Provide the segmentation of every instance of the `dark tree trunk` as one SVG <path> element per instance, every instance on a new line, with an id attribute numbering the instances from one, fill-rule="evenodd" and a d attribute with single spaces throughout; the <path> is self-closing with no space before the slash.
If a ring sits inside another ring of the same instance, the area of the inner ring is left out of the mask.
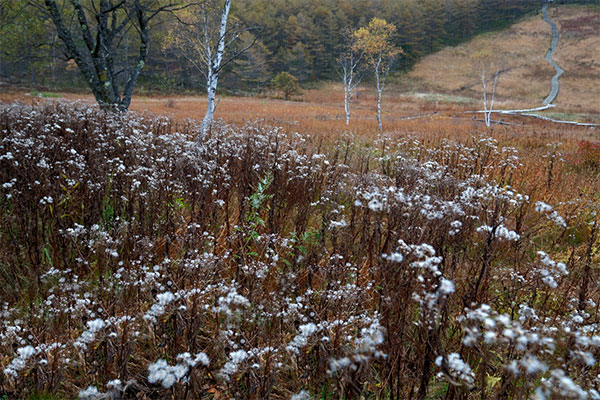
<path id="1" fill-rule="evenodd" d="M 58 36 L 65 45 L 68 56 L 74 60 L 98 103 L 103 109 L 115 111 L 125 111 L 129 108 L 134 87 L 147 59 L 149 42 L 149 21 L 161 12 L 172 11 L 190 6 L 190 1 L 180 6 L 174 1 L 153 9 L 138 0 L 99 0 L 98 10 L 93 14 L 94 24 L 91 24 L 80 0 L 67 0 L 75 14 L 80 32 L 80 37 L 75 35 L 66 25 L 56 0 L 44 0 L 46 7 L 57 30 Z M 132 68 L 126 67 L 125 71 L 115 71 L 114 57 L 116 52 L 115 42 L 119 42 L 131 26 L 138 34 L 140 41 L 136 63 Z M 127 72 L 128 76 L 121 95 L 117 78 L 120 72 Z"/>

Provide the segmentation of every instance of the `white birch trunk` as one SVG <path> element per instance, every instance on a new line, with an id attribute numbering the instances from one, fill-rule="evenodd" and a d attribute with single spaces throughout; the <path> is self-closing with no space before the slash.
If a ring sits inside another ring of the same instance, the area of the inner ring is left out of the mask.
<path id="1" fill-rule="evenodd" d="M 495 94 L 498 80 L 499 72 L 500 71 L 496 71 L 492 92 L 492 97 L 490 106 L 488 112 L 488 128 L 491 124 L 491 117 L 493 110 L 494 106 Z"/>
<path id="2" fill-rule="evenodd" d="M 202 122 L 202 131 L 198 138 L 200 142 L 203 141 L 206 134 L 210 128 L 213 122 L 216 102 L 216 94 L 218 83 L 218 77 L 225 48 L 225 44 L 227 29 L 227 20 L 232 0 L 225 0 L 225 2 L 221 16 L 219 35 L 217 50 L 213 57 L 210 51 L 211 45 L 207 35 L 207 43 L 205 43 L 209 55 L 207 73 L 207 99 L 208 101 L 206 114 Z"/>
<path id="3" fill-rule="evenodd" d="M 485 70 L 486 69 L 482 68 L 482 79 L 483 95 L 484 117 L 484 121 L 487 127 L 491 127 L 491 116 L 493 112 L 494 103 L 495 99 L 495 94 L 499 75 L 499 71 L 496 71 L 493 84 L 491 101 L 488 108 L 487 89 L 487 84 Z"/>
<path id="4" fill-rule="evenodd" d="M 207 101 L 208 101 L 206 113 L 203 119 L 202 126 L 202 138 L 203 140 L 210 127 L 214 118 L 214 114 L 216 101 L 216 93 L 218 82 L 218 74 L 211 71 L 208 76 L 207 83 Z"/>
<path id="5" fill-rule="evenodd" d="M 342 70 L 341 75 L 344 87 L 344 105 L 346 120 L 346 125 L 349 125 L 351 113 L 350 111 L 351 107 L 352 92 L 356 89 L 361 80 L 360 76 L 355 82 L 355 72 L 362 58 L 362 54 L 356 57 L 353 50 L 350 50 L 349 54 L 345 55 L 339 62 Z"/>
<path id="6" fill-rule="evenodd" d="M 348 60 L 341 61 L 343 74 L 342 76 L 344 88 L 344 105 L 346 120 L 346 125 L 349 125 L 350 117 L 350 104 L 353 86 L 352 87 L 353 73 L 354 68 L 352 55 L 348 64 Z"/>
<path id="7" fill-rule="evenodd" d="M 379 131 L 382 131 L 381 110 L 381 102 L 382 94 L 384 86 L 384 82 L 382 82 L 380 68 L 382 60 L 380 55 L 377 64 L 375 68 L 376 82 L 378 95 L 377 108 L 377 119 Z"/>
<path id="8" fill-rule="evenodd" d="M 491 113 L 488 113 L 487 104 L 487 87 L 485 73 L 485 69 L 482 69 L 482 75 L 481 80 L 482 78 L 483 96 L 484 116 L 484 121 L 487 127 L 491 126 L 490 125 L 488 121 L 488 117 L 489 117 Z"/>
<path id="9" fill-rule="evenodd" d="M 346 119 L 346 125 L 349 125 L 350 117 L 350 94 L 351 96 L 350 89 L 351 79 L 349 78 L 347 68 L 345 65 L 343 68 L 344 96 L 344 104 Z"/>

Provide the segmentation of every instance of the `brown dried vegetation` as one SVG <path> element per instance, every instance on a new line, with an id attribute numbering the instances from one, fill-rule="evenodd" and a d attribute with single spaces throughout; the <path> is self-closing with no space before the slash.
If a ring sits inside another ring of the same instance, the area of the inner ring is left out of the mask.
<path id="1" fill-rule="evenodd" d="M 278 130 L 256 122 L 240 127 L 217 126 L 200 148 L 193 141 L 198 125 L 164 118 L 104 114 L 92 106 L 59 103 L 40 106 L 2 105 L 0 109 L 0 167 L 2 224 L 0 274 L 3 324 L 0 329 L 1 367 L 0 388 L 7 396 L 21 398 L 41 391 L 69 397 L 94 393 L 90 385 L 111 398 L 288 398 L 301 390 L 327 398 L 426 398 L 429 394 L 448 398 L 507 398 L 532 394 L 537 388 L 560 397 L 565 372 L 580 390 L 595 391 L 598 366 L 585 361 L 597 356 L 598 288 L 590 283 L 598 279 L 597 193 L 599 189 L 598 166 L 589 162 L 597 148 L 579 140 L 597 131 L 556 126 L 496 127 L 491 133 L 475 123 L 451 119 L 404 121 L 402 127 L 382 135 L 355 136 L 332 129 L 310 135 L 294 133 L 292 124 Z M 321 120 L 312 119 L 301 128 L 320 127 Z"/>

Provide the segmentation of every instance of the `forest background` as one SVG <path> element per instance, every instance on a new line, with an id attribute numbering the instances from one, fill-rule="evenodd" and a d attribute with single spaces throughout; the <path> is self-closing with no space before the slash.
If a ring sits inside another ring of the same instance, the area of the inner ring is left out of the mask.
<path id="1" fill-rule="evenodd" d="M 421 58 L 445 46 L 461 43 L 480 33 L 502 29 L 521 17 L 539 11 L 540 0 L 267 0 L 240 0 L 233 3 L 230 19 L 244 30 L 235 46 L 242 48 L 253 45 L 225 68 L 219 89 L 236 95 L 255 94 L 267 88 L 272 78 L 279 72 L 286 71 L 297 77 L 303 87 L 309 87 L 320 81 L 339 79 L 336 70 L 338 57 L 344 50 L 344 32 L 351 32 L 366 24 L 374 17 L 383 17 L 398 28 L 393 41 L 404 51 L 393 67 L 395 71 L 407 71 Z M 0 1 L 0 82 L 58 90 L 87 90 L 86 85 L 74 62 L 67 57 L 50 18 L 34 1 L 22 0 Z M 152 27 L 148 60 L 140 76 L 136 91 L 147 92 L 196 93 L 204 90 L 204 80 L 179 48 L 170 44 L 171 33 L 178 23 L 177 19 L 167 14 L 156 19 Z M 125 69 L 135 57 L 138 45 L 135 32 L 130 32 L 125 38 L 117 59 Z M 599 4 L 600 0 L 562 0 L 554 3 Z"/>

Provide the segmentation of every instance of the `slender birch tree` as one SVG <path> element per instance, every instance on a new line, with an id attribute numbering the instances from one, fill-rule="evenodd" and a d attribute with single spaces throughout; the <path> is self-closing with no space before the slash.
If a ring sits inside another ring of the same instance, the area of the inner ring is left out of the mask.
<path id="1" fill-rule="evenodd" d="M 357 88 L 362 79 L 362 76 L 357 76 L 358 68 L 364 54 L 362 51 L 356 51 L 354 47 L 355 37 L 354 35 L 346 35 L 346 45 L 344 50 L 338 59 L 339 66 L 338 73 L 342 79 L 344 90 L 344 106 L 346 118 L 346 125 L 349 125 L 350 121 L 350 105 L 353 91 Z"/>
<path id="2" fill-rule="evenodd" d="M 242 29 L 237 21 L 229 23 L 232 0 L 206 0 L 197 7 L 189 9 L 185 15 L 180 17 L 181 24 L 173 30 L 171 40 L 169 44 L 180 50 L 184 57 L 201 72 L 205 79 L 207 94 L 207 109 L 201 125 L 201 134 L 197 137 L 198 143 L 202 141 L 212 125 L 216 108 L 218 104 L 216 97 L 219 79 L 219 75 L 225 66 L 242 54 L 256 42 L 256 38 L 251 42 L 240 48 L 234 46 L 238 41 L 241 32 L 249 29 Z M 229 48 L 233 48 L 230 54 L 226 54 Z"/>
<path id="3" fill-rule="evenodd" d="M 356 52 L 362 52 L 366 57 L 370 66 L 373 67 L 378 95 L 377 106 L 377 118 L 379 130 L 382 131 L 381 110 L 381 104 L 382 94 L 385 87 L 386 79 L 397 56 L 402 53 L 402 49 L 394 45 L 393 38 L 396 32 L 396 28 L 394 24 L 388 22 L 383 19 L 373 18 L 367 27 L 362 27 L 354 33 L 355 39 L 355 43 L 353 47 Z"/>
<path id="4" fill-rule="evenodd" d="M 212 43 L 209 30 L 209 23 L 207 19 L 208 14 L 204 8 L 203 18 L 204 22 L 203 26 L 205 39 L 203 48 L 206 67 L 207 109 L 207 110 L 202 122 L 202 134 L 200 139 L 202 139 L 210 127 L 214 118 L 214 114 L 216 107 L 216 94 L 219 76 L 222 66 L 223 57 L 226 45 L 227 23 L 232 0 L 225 0 L 221 14 L 217 40 L 216 41 L 216 52 Z"/>
<path id="5" fill-rule="evenodd" d="M 478 71 L 481 77 L 482 88 L 483 92 L 483 103 L 484 121 L 487 127 L 491 127 L 491 118 L 494 108 L 495 96 L 498 80 L 502 69 L 501 64 L 497 58 L 493 54 L 488 51 L 481 51 L 476 53 L 473 57 L 476 63 Z M 489 87 L 490 83 L 492 85 L 491 94 L 488 96 Z"/>
<path id="6" fill-rule="evenodd" d="M 491 96 L 491 100 L 488 108 L 487 90 L 487 81 L 486 72 L 485 68 L 481 68 L 481 76 L 483 92 L 484 118 L 486 126 L 489 127 L 491 126 L 491 117 L 493 110 L 495 98 L 496 89 L 499 75 L 499 71 L 496 71 L 494 74 L 492 90 Z"/>

